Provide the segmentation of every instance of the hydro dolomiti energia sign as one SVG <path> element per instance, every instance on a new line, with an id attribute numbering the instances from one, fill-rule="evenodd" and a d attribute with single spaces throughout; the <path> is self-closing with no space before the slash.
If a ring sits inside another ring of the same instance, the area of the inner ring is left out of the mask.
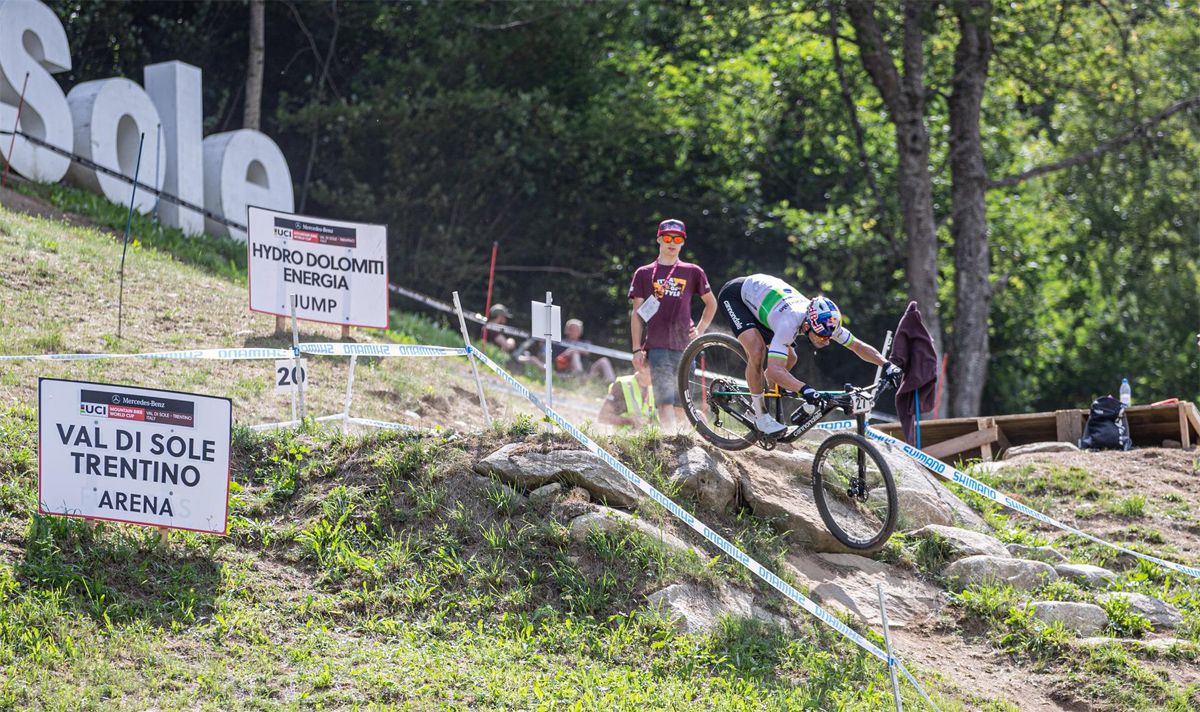
<path id="1" fill-rule="evenodd" d="M 134 176 L 140 135 L 145 134 L 140 181 L 237 223 L 245 223 L 249 204 L 290 212 L 295 207 L 290 169 L 278 145 L 262 132 L 245 129 L 202 137 L 202 81 L 200 69 L 175 60 L 144 67 L 143 86 L 122 77 L 81 82 L 65 94 L 52 75 L 69 70 L 72 64 L 64 26 L 51 9 L 37 0 L 0 0 L 0 130 L 11 131 L 16 121 L 21 88 L 29 74 L 18 130 L 126 176 Z M 12 154 L 12 170 L 34 182 L 53 183 L 62 180 L 102 195 L 113 202 L 128 203 L 130 196 L 129 183 L 82 165 L 18 136 Z M 193 235 L 203 232 L 245 240 L 245 232 L 164 200 L 158 209 L 161 221 Z M 155 195 L 138 191 L 133 207 L 146 214 L 155 207 Z M 2 149 L 8 150 L 7 134 Z"/>

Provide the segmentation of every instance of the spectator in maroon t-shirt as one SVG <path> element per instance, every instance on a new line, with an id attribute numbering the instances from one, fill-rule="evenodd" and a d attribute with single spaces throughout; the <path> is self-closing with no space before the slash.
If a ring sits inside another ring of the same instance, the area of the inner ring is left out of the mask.
<path id="1" fill-rule="evenodd" d="M 717 303 L 704 272 L 698 265 L 681 261 L 680 255 L 686 236 L 685 224 L 681 220 L 667 219 L 659 224 L 657 235 L 659 254 L 657 260 L 638 269 L 634 274 L 629 292 L 632 308 L 630 322 L 634 361 L 649 360 L 659 419 L 664 431 L 671 432 L 684 426 L 687 421 L 677 395 L 677 373 L 682 354 L 689 342 L 707 329 L 716 313 Z M 698 295 L 705 304 L 699 323 L 693 323 L 691 316 L 691 299 Z"/>

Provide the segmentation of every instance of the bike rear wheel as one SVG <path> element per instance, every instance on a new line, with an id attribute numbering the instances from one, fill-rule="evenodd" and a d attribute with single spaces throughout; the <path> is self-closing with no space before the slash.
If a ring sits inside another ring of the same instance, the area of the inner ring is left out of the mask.
<path id="1" fill-rule="evenodd" d="M 862 436 L 852 433 L 837 433 L 828 438 L 818 447 L 813 466 L 813 493 L 818 510 L 829 531 L 844 545 L 854 550 L 871 550 L 882 546 L 894 531 L 898 510 L 897 493 L 890 467 L 875 446 Z"/>
<path id="2" fill-rule="evenodd" d="M 739 450 L 747 448 L 757 440 L 758 432 L 753 426 L 753 408 L 745 381 L 747 359 L 744 348 L 736 338 L 725 334 L 709 333 L 701 336 L 689 344 L 681 359 L 678 376 L 678 392 L 688 419 L 704 439 L 725 450 Z"/>

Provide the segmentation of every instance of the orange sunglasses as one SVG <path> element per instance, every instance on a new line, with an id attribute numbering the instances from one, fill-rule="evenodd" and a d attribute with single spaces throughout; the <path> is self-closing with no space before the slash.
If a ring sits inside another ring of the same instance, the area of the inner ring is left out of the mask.
<path id="1" fill-rule="evenodd" d="M 682 235 L 674 234 L 664 234 L 660 236 L 665 244 L 684 244 L 686 238 Z"/>

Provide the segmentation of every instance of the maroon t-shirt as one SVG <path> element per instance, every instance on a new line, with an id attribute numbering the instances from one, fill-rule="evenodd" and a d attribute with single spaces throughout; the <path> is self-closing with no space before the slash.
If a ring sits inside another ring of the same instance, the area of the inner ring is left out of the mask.
<path id="1" fill-rule="evenodd" d="M 634 274 L 628 295 L 630 299 L 657 297 L 660 303 L 659 309 L 646 325 L 644 349 L 661 348 L 683 351 L 689 342 L 688 333 L 693 324 L 690 308 L 692 297 L 707 294 L 711 289 L 704 271 L 697 265 L 680 260 L 674 265 L 662 265 L 657 261 L 641 267 Z"/>

